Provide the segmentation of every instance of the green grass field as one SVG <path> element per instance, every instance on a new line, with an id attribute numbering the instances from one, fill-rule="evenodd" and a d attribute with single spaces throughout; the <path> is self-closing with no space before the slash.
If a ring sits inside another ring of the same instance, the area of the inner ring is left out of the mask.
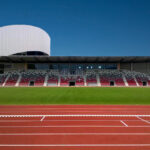
<path id="1" fill-rule="evenodd" d="M 16 105 L 23 104 L 150 104 L 150 88 L 98 88 L 94 87 L 90 88 L 66 88 L 60 87 L 58 88 L 0 88 L 0 105 L 5 104 L 18 104 Z"/>

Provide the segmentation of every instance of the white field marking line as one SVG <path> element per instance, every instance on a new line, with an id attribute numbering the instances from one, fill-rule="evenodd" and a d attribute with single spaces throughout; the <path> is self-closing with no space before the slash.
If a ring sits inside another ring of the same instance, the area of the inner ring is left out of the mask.
<path id="1" fill-rule="evenodd" d="M 146 120 L 141 118 L 138 116 L 137 117 L 137 118 L 144 122 L 148 123 L 149 125 L 150 123 L 150 122 Z"/>
<path id="2" fill-rule="evenodd" d="M 0 115 L 0 118 L 7 117 L 44 117 L 42 116 L 49 117 L 150 117 L 150 115 L 109 115 L 95 114 L 67 114 L 69 115 L 65 114 L 63 115 Z"/>
<path id="3" fill-rule="evenodd" d="M 124 126 L 128 127 L 128 126 L 124 121 L 120 120 L 120 121 Z"/>
<path id="4" fill-rule="evenodd" d="M 39 135 L 150 135 L 150 133 L 0 133 L 0 136 L 21 136 L 32 135 L 36 135 L 34 136 Z"/>
<path id="5" fill-rule="evenodd" d="M 0 128 L 94 128 L 92 127 L 97 128 L 103 128 L 101 127 L 105 128 L 105 127 L 107 128 L 112 127 L 110 128 L 114 127 L 117 128 L 118 127 L 122 128 L 126 128 L 126 126 L 106 126 L 108 125 L 104 126 L 88 126 L 84 125 L 86 126 L 0 126 Z M 144 125 L 146 126 L 127 126 L 132 128 L 141 127 L 139 128 L 149 127 L 150 129 L 150 125 L 148 126 Z"/>
<path id="6" fill-rule="evenodd" d="M 150 146 L 150 144 L 0 144 L 0 147 L 140 147 L 138 146 L 142 147 L 146 147 Z"/>
<path id="7" fill-rule="evenodd" d="M 43 116 L 40 121 L 42 122 L 45 118 L 45 116 Z"/>

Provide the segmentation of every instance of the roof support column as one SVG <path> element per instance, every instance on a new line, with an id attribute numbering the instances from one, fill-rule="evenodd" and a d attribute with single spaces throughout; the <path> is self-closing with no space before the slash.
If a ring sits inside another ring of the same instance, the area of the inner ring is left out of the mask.
<path id="1" fill-rule="evenodd" d="M 117 69 L 120 70 L 120 63 L 117 64 Z"/>
<path id="2" fill-rule="evenodd" d="M 133 71 L 133 63 L 131 63 L 131 71 Z"/>

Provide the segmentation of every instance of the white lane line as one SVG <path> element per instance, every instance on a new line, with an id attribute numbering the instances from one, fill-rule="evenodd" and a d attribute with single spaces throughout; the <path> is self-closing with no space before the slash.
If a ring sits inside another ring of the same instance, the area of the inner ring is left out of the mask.
<path id="1" fill-rule="evenodd" d="M 150 115 L 110 115 L 106 114 L 108 115 L 96 114 L 63 114 L 65 115 L 61 114 L 63 115 L 0 115 L 0 118 L 5 118 L 9 117 L 7 118 L 13 117 L 11 118 L 16 117 L 44 117 L 42 116 L 49 117 L 150 117 Z"/>
<path id="2" fill-rule="evenodd" d="M 128 127 L 128 126 L 124 121 L 120 120 L 120 121 L 124 126 Z"/>
<path id="3" fill-rule="evenodd" d="M 125 128 L 127 126 L 106 126 L 108 125 L 104 126 L 105 125 L 101 126 L 90 126 L 86 125 L 88 126 L 84 125 L 82 126 L 0 126 L 0 128 L 99 128 L 104 127 L 102 128 L 109 127 L 107 128 L 112 127 L 110 128 L 114 127 L 118 128 L 117 127 Z M 139 127 L 144 128 L 145 127 L 149 127 L 150 129 L 150 124 L 149 126 L 143 125 L 145 126 L 128 126 L 128 128 L 131 127 L 132 128 Z"/>
<path id="4" fill-rule="evenodd" d="M 117 119 L 119 120 L 62 120 L 56 119 L 58 120 L 44 120 L 44 122 L 68 122 L 66 121 L 71 122 L 78 122 L 76 121 L 85 122 L 92 122 L 90 121 L 94 122 L 92 121 L 98 122 L 107 121 L 105 122 L 113 121 L 117 122 L 121 120 Z M 39 122 L 39 120 L 0 120 L 0 122 Z M 133 121 L 140 122 L 140 120 L 123 120 L 126 121 Z"/>
<path id="5" fill-rule="evenodd" d="M 150 146 L 150 144 L 0 144 L 0 147 L 146 147 Z"/>
<path id="6" fill-rule="evenodd" d="M 40 121 L 42 122 L 45 118 L 45 116 L 43 116 Z"/>
<path id="7" fill-rule="evenodd" d="M 144 122 L 145 122 L 149 124 L 150 124 L 150 122 L 144 119 L 139 117 L 138 115 L 137 118 Z"/>
<path id="8" fill-rule="evenodd" d="M 65 136 L 70 135 L 150 135 L 150 133 L 0 133 L 0 136 L 21 136 L 36 135 L 34 136 L 39 135 L 67 135 Z"/>
<path id="9" fill-rule="evenodd" d="M 0 122 L 39 122 L 39 120 L 0 120 Z M 45 121 L 45 120 L 44 119 L 44 121 Z"/>

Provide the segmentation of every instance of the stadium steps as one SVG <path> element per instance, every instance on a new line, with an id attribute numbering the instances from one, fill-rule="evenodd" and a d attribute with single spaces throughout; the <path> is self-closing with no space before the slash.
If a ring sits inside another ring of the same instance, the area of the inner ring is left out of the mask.
<path id="1" fill-rule="evenodd" d="M 127 81 L 124 75 L 122 75 L 124 83 L 125 83 L 125 86 L 129 86 Z"/>
<path id="2" fill-rule="evenodd" d="M 5 86 L 6 83 L 10 76 L 10 75 L 9 73 L 5 80 L 2 86 Z"/>
<path id="3" fill-rule="evenodd" d="M 22 77 L 21 74 L 20 74 L 15 86 L 19 86 L 19 84 L 21 80 Z"/>
<path id="4" fill-rule="evenodd" d="M 60 88 L 61 77 L 59 74 L 58 79 L 58 85 Z"/>
<path id="5" fill-rule="evenodd" d="M 139 82 L 138 84 L 137 80 L 135 76 L 134 79 L 135 81 L 137 86 L 139 86 Z"/>
<path id="6" fill-rule="evenodd" d="M 84 75 L 84 86 L 87 86 L 86 77 L 86 75 Z"/>
<path id="7" fill-rule="evenodd" d="M 100 80 L 100 76 L 98 74 L 96 75 L 97 79 L 97 85 L 100 86 L 101 86 Z"/>
<path id="8" fill-rule="evenodd" d="M 48 78 L 48 74 L 46 74 L 44 82 L 44 85 L 42 86 L 47 86 Z"/>

